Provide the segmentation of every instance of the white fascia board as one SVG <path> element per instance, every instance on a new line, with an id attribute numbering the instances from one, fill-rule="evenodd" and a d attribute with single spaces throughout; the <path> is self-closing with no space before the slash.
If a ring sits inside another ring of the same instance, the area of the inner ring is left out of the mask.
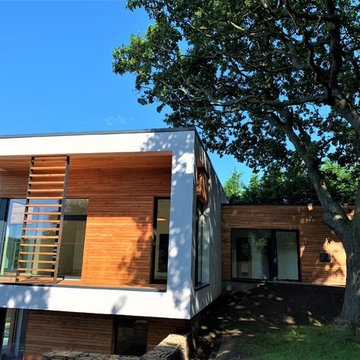
<path id="1" fill-rule="evenodd" d="M 0 138 L 0 156 L 29 156 L 34 155 L 81 154 L 104 153 L 138 152 L 155 151 L 170 151 L 183 149 L 184 151 L 195 134 L 194 130 L 187 131 L 136 133 L 102 134 L 68 135 L 23 137 L 5 138 Z"/>
<path id="2" fill-rule="evenodd" d="M 40 286 L 5 284 L 0 284 L 0 307 L 5 308 L 35 309 L 39 310 L 58 311 L 120 315 L 173 318 L 180 319 L 190 319 L 188 304 L 189 294 L 180 298 L 175 294 L 169 290 L 165 292 L 136 289 L 132 290 L 96 288 L 61 286 Z"/>

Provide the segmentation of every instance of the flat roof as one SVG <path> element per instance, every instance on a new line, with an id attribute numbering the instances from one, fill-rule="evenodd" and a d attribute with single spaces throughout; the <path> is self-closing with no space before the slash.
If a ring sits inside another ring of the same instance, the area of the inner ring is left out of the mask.
<path id="1" fill-rule="evenodd" d="M 96 131 L 74 132 L 66 132 L 46 133 L 22 134 L 4 135 L 0 135 L 0 139 L 3 138 L 13 138 L 34 137 L 43 137 L 62 136 L 66 136 L 89 135 L 95 135 L 118 134 L 122 134 L 145 133 L 151 133 L 172 132 L 193 131 L 197 132 L 195 127 L 181 127 L 179 128 L 166 128 L 144 129 L 124 130 L 102 131 Z"/>

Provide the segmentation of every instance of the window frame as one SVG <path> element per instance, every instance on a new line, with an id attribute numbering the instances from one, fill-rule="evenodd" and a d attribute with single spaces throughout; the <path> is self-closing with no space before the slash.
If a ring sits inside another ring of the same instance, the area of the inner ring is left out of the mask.
<path id="1" fill-rule="evenodd" d="M 300 241 L 299 236 L 299 229 L 286 229 L 252 228 L 231 228 L 230 239 L 230 265 L 231 281 L 238 282 L 258 282 L 277 281 L 302 282 L 301 273 Z M 269 265 L 269 279 L 258 279 L 254 278 L 234 277 L 233 274 L 233 257 L 232 255 L 233 243 L 235 240 L 235 230 L 249 230 L 247 231 L 257 230 L 270 231 L 271 234 L 269 242 L 269 255 L 268 259 Z M 298 279 L 296 280 L 277 279 L 278 273 L 278 266 L 277 245 L 276 232 L 292 232 L 296 234 L 297 263 Z"/>
<path id="2" fill-rule="evenodd" d="M 200 221 L 201 215 L 204 216 L 205 206 L 197 196 L 196 201 L 196 218 L 195 241 L 195 288 L 206 284 L 202 281 L 203 277 L 203 252 L 204 230 L 203 225 Z M 200 277 L 199 274 L 199 268 L 200 270 Z M 200 251 L 198 250 L 200 245 Z"/>
<path id="3" fill-rule="evenodd" d="M 171 211 L 171 198 L 169 197 L 154 197 L 153 200 L 154 201 L 153 206 L 153 231 L 152 240 L 151 261 L 150 282 L 152 284 L 167 284 L 167 278 L 168 274 L 167 273 L 166 279 L 156 279 L 155 276 L 156 253 L 157 229 L 157 223 L 158 201 L 161 200 L 169 200 L 170 202 L 170 209 Z M 170 215 L 170 211 L 169 212 L 169 217 Z M 170 228 L 169 231 L 170 233 Z"/>
<path id="4" fill-rule="evenodd" d="M 8 223 L 7 218 L 9 214 L 11 200 L 25 200 L 24 198 L 14 197 L 12 198 L 0 198 L 0 269 L 2 268 L 2 264 L 5 246 L 6 235 L 7 231 L 7 225 Z M 16 271 L 12 274 L 1 274 L 0 272 L 0 277 L 3 277 L 12 278 L 16 276 Z M 24 209 L 24 214 L 25 212 L 25 207 Z M 18 264 L 15 265 L 18 266 Z"/>
<path id="5" fill-rule="evenodd" d="M 7 218 L 9 210 L 9 205 L 11 200 L 24 200 L 24 198 L 13 197 L 15 198 L 0 198 L 0 269 L 2 265 L 2 259 L 5 243 L 6 232 L 7 224 Z M 87 220 L 88 212 L 88 205 L 87 207 L 87 213 L 82 215 L 74 214 L 64 214 L 64 221 L 85 221 L 84 243 L 85 247 L 86 233 Z M 72 280 L 80 280 L 81 276 L 66 276 L 59 275 L 58 277 L 60 278 Z M 86 197 L 82 198 L 75 197 L 77 198 L 67 198 L 64 200 L 72 200 L 76 199 L 87 200 L 89 205 L 89 198 Z M 12 275 L 6 274 L 0 274 L 0 277 L 8 277 L 12 278 L 16 276 L 16 272 Z M 59 258 L 59 263 L 61 258 L 61 250 Z M 83 267 L 82 265 L 81 271 Z"/>
<path id="6" fill-rule="evenodd" d="M 130 329 L 132 329 L 132 333 L 133 341 L 132 347 L 136 346 L 135 345 L 135 325 L 136 321 L 146 321 L 146 335 L 144 347 L 144 352 L 140 356 L 146 353 L 149 331 L 149 322 L 147 318 L 138 317 L 134 317 L 121 315 L 115 315 L 113 319 L 113 325 L 114 329 L 113 334 L 113 353 L 117 355 L 124 356 L 131 356 L 131 354 L 127 354 L 126 353 L 119 354 L 118 349 L 118 345 L 117 341 L 118 339 L 119 327 Z M 135 355 L 138 356 L 140 355 Z"/>
<path id="7" fill-rule="evenodd" d="M 65 201 L 68 200 L 87 200 L 87 205 L 86 214 L 68 214 L 64 213 L 63 221 L 63 225 L 62 225 L 64 228 L 64 222 L 67 221 L 84 221 L 85 225 L 84 234 L 83 251 L 82 255 L 84 254 L 85 243 L 86 237 L 86 233 L 87 221 L 89 202 L 89 198 L 81 198 L 78 197 L 74 198 L 66 198 Z M 58 278 L 62 278 L 65 280 L 81 280 L 82 273 L 83 267 L 83 261 L 84 257 L 82 256 L 82 263 L 80 276 L 64 275 L 58 274 Z M 61 252 L 61 246 L 60 247 L 60 251 L 58 263 L 58 270 L 60 270 Z M 64 233 L 65 232 L 62 232 L 62 237 Z M 61 244 L 62 246 L 62 238 L 61 240 Z"/>
<path id="8" fill-rule="evenodd" d="M 7 220 L 8 209 L 10 200 L 10 198 L 0 198 L 0 269 L 2 264 L 2 259 L 4 248 L 4 243 L 6 234 Z M 0 276 L 8 277 L 12 277 L 12 275 L 2 275 Z"/>

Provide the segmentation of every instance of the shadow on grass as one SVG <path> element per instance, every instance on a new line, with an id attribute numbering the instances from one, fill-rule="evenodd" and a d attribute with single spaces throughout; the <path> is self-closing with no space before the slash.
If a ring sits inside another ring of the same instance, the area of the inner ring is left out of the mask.
<path id="1" fill-rule="evenodd" d="M 237 292 L 223 296 L 208 309 L 208 313 L 202 323 L 196 350 L 198 359 L 208 358 L 212 351 L 219 347 L 220 343 L 224 336 L 232 336 L 237 335 L 243 338 L 250 338 L 266 334 L 277 333 L 283 329 L 291 329 L 297 326 L 319 326 L 330 323 L 339 315 L 342 305 L 344 289 L 335 287 L 292 284 L 265 284 L 244 292 Z"/>

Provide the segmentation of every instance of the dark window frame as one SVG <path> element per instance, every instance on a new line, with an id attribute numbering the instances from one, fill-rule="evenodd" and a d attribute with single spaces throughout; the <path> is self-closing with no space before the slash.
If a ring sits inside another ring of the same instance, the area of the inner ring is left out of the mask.
<path id="1" fill-rule="evenodd" d="M 155 279 L 155 261 L 156 251 L 157 229 L 157 220 L 158 204 L 158 200 L 170 200 L 170 204 L 172 202 L 171 201 L 170 197 L 154 197 L 153 200 L 154 201 L 153 206 L 153 231 L 152 242 L 151 261 L 150 282 L 152 284 L 167 284 L 167 279 Z"/>
<path id="2" fill-rule="evenodd" d="M 260 228 L 231 228 L 230 241 L 230 261 L 231 281 L 250 282 L 256 282 L 279 281 L 296 281 L 301 282 L 301 266 L 299 230 L 297 229 L 272 229 Z M 257 230 L 270 231 L 271 233 L 269 248 L 270 247 L 268 262 L 269 260 L 269 279 L 243 278 L 245 277 L 233 277 L 233 259 L 232 255 L 233 243 L 235 240 L 235 230 Z M 277 245 L 276 232 L 292 232 L 296 234 L 297 250 L 297 259 L 298 264 L 297 268 L 298 272 L 298 280 L 293 280 L 275 279 L 278 275 L 278 266 L 277 249 Z"/>

